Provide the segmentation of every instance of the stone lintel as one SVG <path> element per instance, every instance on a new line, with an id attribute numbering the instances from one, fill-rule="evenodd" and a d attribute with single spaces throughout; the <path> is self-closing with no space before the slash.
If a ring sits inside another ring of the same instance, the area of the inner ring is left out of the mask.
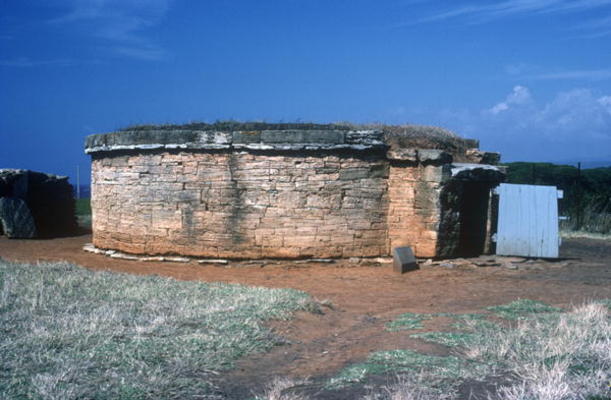
<path id="1" fill-rule="evenodd" d="M 421 163 L 433 162 L 440 163 L 447 163 L 452 162 L 452 156 L 448 153 L 444 151 L 436 149 L 418 149 L 418 158 Z"/>
<path id="2" fill-rule="evenodd" d="M 343 149 L 363 151 L 373 149 L 379 150 L 387 147 L 383 140 L 383 133 L 379 130 L 326 130 L 320 129 L 302 130 L 298 129 L 224 132 L 219 131 L 171 130 L 150 130 L 123 131 L 88 136 L 85 143 L 85 153 L 89 154 L 103 152 L 134 150 L 173 150 L 177 149 L 214 150 L 234 149 L 241 150 L 268 150 L 289 151 L 312 150 L 334 150 Z"/>
<path id="3" fill-rule="evenodd" d="M 389 149 L 386 154 L 388 159 L 393 160 L 413 162 L 443 164 L 452 162 L 452 156 L 448 153 L 442 150 L 434 149 L 399 148 L 397 149 Z"/>
<path id="4" fill-rule="evenodd" d="M 480 164 L 484 164 L 497 165 L 500 161 L 501 157 L 500 153 L 496 152 L 489 152 L 480 150 L 476 148 L 466 150 L 466 156 L 469 161 L 473 163 Z"/>
<path id="5" fill-rule="evenodd" d="M 451 167 L 451 173 L 452 179 L 459 180 L 468 180 L 484 182 L 499 183 L 505 179 L 506 173 L 506 167 L 497 166 L 485 164 L 461 163 L 453 163 Z"/>

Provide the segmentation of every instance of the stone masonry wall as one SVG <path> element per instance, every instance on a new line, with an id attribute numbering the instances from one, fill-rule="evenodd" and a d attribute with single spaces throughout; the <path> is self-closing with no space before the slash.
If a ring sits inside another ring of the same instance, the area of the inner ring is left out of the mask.
<path id="1" fill-rule="evenodd" d="M 435 257 L 441 216 L 439 200 L 444 181 L 447 180 L 449 172 L 448 165 L 426 165 L 407 162 L 393 161 L 390 166 L 388 187 L 389 193 L 388 226 L 389 247 L 411 246 L 416 256 L 421 257 Z"/>
<path id="2" fill-rule="evenodd" d="M 387 215 L 389 208 L 388 176 L 390 163 L 378 154 L 298 153 L 249 153 L 221 151 L 172 151 L 93 154 L 92 167 L 93 245 L 132 253 L 163 254 L 173 253 L 210 258 L 272 258 L 377 256 L 389 254 Z M 433 235 L 412 220 L 405 220 L 411 214 L 397 201 L 398 189 L 392 189 L 390 195 L 394 215 L 391 245 L 402 243 L 409 235 L 398 235 L 397 230 L 402 226 L 419 232 L 410 236 L 424 241 L 416 246 L 417 252 L 428 252 Z M 420 173 L 390 168 L 391 181 L 405 177 L 404 182 L 415 182 Z M 416 217 L 428 228 L 435 224 L 434 217 L 423 214 Z M 416 186 L 404 189 L 419 204 Z"/>

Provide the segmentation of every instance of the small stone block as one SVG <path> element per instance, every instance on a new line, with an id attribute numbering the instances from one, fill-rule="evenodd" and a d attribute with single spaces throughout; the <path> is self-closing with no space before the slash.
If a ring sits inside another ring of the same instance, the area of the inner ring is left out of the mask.
<path id="1" fill-rule="evenodd" d="M 395 272 L 402 274 L 409 271 L 418 269 L 418 265 L 413 253 L 411 247 L 398 247 L 393 249 L 393 268 Z"/>

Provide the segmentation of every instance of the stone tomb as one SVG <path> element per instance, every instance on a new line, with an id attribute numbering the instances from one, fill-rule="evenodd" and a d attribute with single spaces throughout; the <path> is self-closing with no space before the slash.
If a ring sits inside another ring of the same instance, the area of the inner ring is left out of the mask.
<path id="1" fill-rule="evenodd" d="M 196 257 L 237 259 L 272 258 L 328 258 L 389 256 L 395 247 L 410 246 L 417 257 L 447 257 L 483 253 L 488 245 L 492 227 L 489 216 L 490 188 L 502 181 L 504 174 L 500 168 L 482 162 L 497 163 L 499 155 L 477 151 L 477 142 L 460 138 L 439 128 L 300 124 L 195 124 L 183 126 L 144 126 L 117 132 L 88 136 L 84 150 L 92 156 L 92 217 L 93 243 L 97 248 L 152 255 L 176 254 Z"/>
<path id="2" fill-rule="evenodd" d="M 20 169 L 0 169 L 0 233 L 10 238 L 29 238 L 40 237 L 45 238 L 69 235 L 75 233 L 77 226 L 75 215 L 75 206 L 72 187 L 68 182 L 67 177 Z"/>

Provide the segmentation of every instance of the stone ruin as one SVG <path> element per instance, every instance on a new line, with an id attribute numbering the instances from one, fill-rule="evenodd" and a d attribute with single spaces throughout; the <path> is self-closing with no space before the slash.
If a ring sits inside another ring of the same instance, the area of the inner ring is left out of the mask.
<path id="1" fill-rule="evenodd" d="M 218 123 L 175 126 L 142 126 L 111 133 L 92 135 L 86 139 L 85 150 L 92 158 L 92 226 L 94 247 L 135 254 L 158 255 L 175 254 L 195 257 L 232 259 L 377 257 L 390 255 L 395 247 L 410 246 L 417 257 L 456 257 L 482 254 L 489 249 L 494 226 L 491 216 L 491 189 L 505 178 L 502 168 L 494 166 L 499 160 L 499 154 L 478 151 L 478 141 L 461 138 L 440 128 L 413 126 L 377 126 L 241 123 Z"/>
<path id="2" fill-rule="evenodd" d="M 32 238 L 39 237 L 44 238 L 61 236 L 75 232 L 77 227 L 75 216 L 75 208 L 72 187 L 68 182 L 68 178 L 44 173 L 18 169 L 0 169 L 0 233 L 10 238 Z"/>

